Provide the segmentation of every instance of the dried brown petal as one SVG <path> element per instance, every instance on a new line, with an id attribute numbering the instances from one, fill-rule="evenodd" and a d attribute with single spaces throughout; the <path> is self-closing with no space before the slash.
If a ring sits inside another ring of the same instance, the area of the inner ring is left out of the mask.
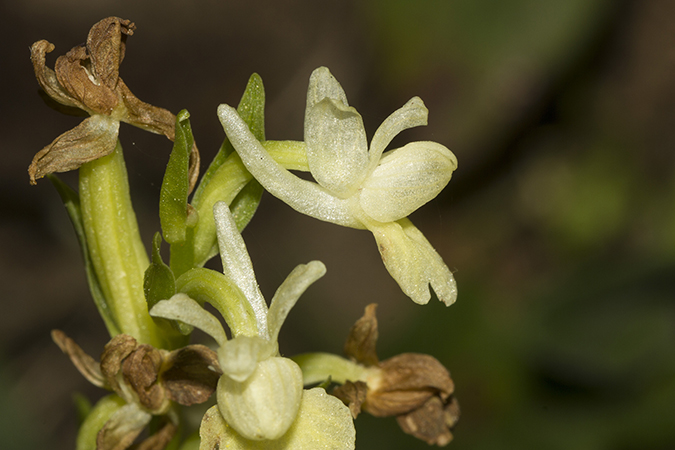
<path id="1" fill-rule="evenodd" d="M 445 446 L 454 438 L 450 430 L 454 427 L 459 416 L 458 404 L 454 399 L 449 405 L 445 406 L 439 397 L 432 397 L 421 407 L 407 414 L 401 415 L 397 417 L 397 421 L 404 432 L 412 435 L 430 445 Z M 448 413 L 448 409 L 452 409 L 452 412 Z"/>
<path id="2" fill-rule="evenodd" d="M 373 303 L 368 305 L 365 309 L 365 313 L 354 325 L 351 329 L 346 342 L 344 350 L 345 354 L 354 360 L 367 366 L 373 366 L 378 364 L 378 359 L 376 351 L 376 346 L 378 335 L 378 328 L 377 319 L 375 313 L 378 304 Z"/>
<path id="3" fill-rule="evenodd" d="M 56 172 L 64 172 L 78 168 L 83 164 L 107 155 L 113 152 L 116 146 L 119 126 L 119 122 L 103 115 L 95 115 L 86 119 L 79 125 L 58 137 L 50 144 L 36 154 L 28 170 L 31 184 L 36 184 L 37 179 L 41 178 L 48 174 Z"/>
<path id="4" fill-rule="evenodd" d="M 51 335 L 53 340 L 65 354 L 67 354 L 72 362 L 80 373 L 91 383 L 99 387 L 106 387 L 106 382 L 101 372 L 99 364 L 90 356 L 83 351 L 76 343 L 60 330 L 52 330 Z"/>
<path id="5" fill-rule="evenodd" d="M 124 57 L 126 36 L 132 35 L 135 28 L 135 24 L 128 20 L 124 20 L 117 17 L 108 17 L 95 24 L 90 30 L 88 35 L 86 47 L 91 61 L 91 69 L 93 74 L 97 81 L 106 86 L 111 90 L 115 90 L 119 76 L 119 67 Z"/>
<path id="6" fill-rule="evenodd" d="M 404 414 L 418 408 L 426 402 L 430 397 L 439 396 L 441 400 L 447 399 L 454 390 L 454 385 L 446 368 L 437 360 L 429 355 L 410 353 L 405 353 L 391 358 L 380 363 L 381 377 L 378 383 L 369 390 L 364 410 L 375 416 L 387 416 Z"/>
<path id="7" fill-rule="evenodd" d="M 146 344 L 141 344 L 134 351 L 125 358 L 122 364 L 122 373 L 127 384 L 131 387 L 138 397 L 140 404 L 148 410 L 156 414 L 160 414 L 165 413 L 169 406 L 169 402 L 165 395 L 164 390 L 158 382 L 158 377 L 162 362 L 162 355 L 160 351 L 151 346 Z"/>
<path id="8" fill-rule="evenodd" d="M 119 101 L 115 92 L 107 86 L 99 82 L 91 72 L 92 68 L 86 48 L 78 45 L 65 54 L 57 58 L 55 65 L 55 71 L 58 81 L 71 96 L 83 105 L 84 109 L 91 114 L 110 114 Z"/>
<path id="9" fill-rule="evenodd" d="M 55 72 L 46 66 L 45 62 L 46 54 L 54 50 L 54 45 L 45 40 L 41 40 L 34 43 L 31 47 L 31 59 L 36 77 L 41 87 L 47 94 L 51 98 L 61 104 L 66 106 L 86 109 L 83 104 L 71 96 L 58 81 Z"/>
<path id="10" fill-rule="evenodd" d="M 345 384 L 334 389 L 331 394 L 339 399 L 348 406 L 353 418 L 357 418 L 361 411 L 361 407 L 366 399 L 368 388 L 366 383 L 362 381 L 352 382 L 348 380 Z"/>
<path id="11" fill-rule="evenodd" d="M 99 432 L 97 436 L 97 450 L 124 450 L 131 446 L 136 438 L 150 421 L 152 417 L 151 414 L 142 410 L 135 403 L 128 403 L 114 413 Z"/>
<path id="12" fill-rule="evenodd" d="M 170 421 L 166 421 L 162 428 L 135 447 L 135 450 L 163 450 L 169 443 L 173 437 L 177 429 L 177 425 Z"/>
<path id="13" fill-rule="evenodd" d="M 117 91 L 121 98 L 125 107 L 121 112 L 122 117 L 117 118 L 124 122 L 157 134 L 163 134 L 172 141 L 175 139 L 175 122 L 176 118 L 172 113 L 165 109 L 151 105 L 140 100 L 131 92 L 120 77 L 117 87 Z M 200 166 L 200 155 L 195 142 L 191 150 L 189 165 L 189 191 L 192 191 L 198 179 Z"/>
<path id="14" fill-rule="evenodd" d="M 121 371 L 123 360 L 130 355 L 135 350 L 138 345 L 137 341 L 132 336 L 124 334 L 119 334 L 112 339 L 104 348 L 101 358 L 101 370 L 109 385 L 116 393 L 121 394 L 121 389 L 116 375 Z"/>
<path id="15" fill-rule="evenodd" d="M 206 401 L 216 389 L 218 381 L 222 372 L 219 367 L 216 352 L 202 345 L 191 345 L 170 353 L 164 363 L 167 368 L 162 374 L 162 382 L 168 398 L 180 404 L 188 406 Z"/>

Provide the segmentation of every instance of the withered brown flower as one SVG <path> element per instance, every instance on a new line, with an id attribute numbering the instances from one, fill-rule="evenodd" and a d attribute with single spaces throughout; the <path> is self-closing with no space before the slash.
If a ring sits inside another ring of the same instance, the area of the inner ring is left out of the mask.
<path id="1" fill-rule="evenodd" d="M 171 352 L 144 344 L 140 344 L 131 336 L 124 334 L 117 335 L 106 345 L 98 363 L 60 330 L 52 330 L 52 339 L 70 359 L 83 376 L 94 385 L 113 391 L 127 403 L 111 416 L 97 436 L 97 450 L 123 450 L 130 447 L 153 416 L 164 416 L 163 427 L 143 441 L 142 448 L 147 449 L 161 450 L 170 442 L 177 428 L 176 414 L 172 409 L 172 402 L 188 406 L 206 401 L 215 390 L 221 373 L 216 353 L 203 345 L 190 345 Z"/>
<path id="2" fill-rule="evenodd" d="M 364 316 L 357 321 L 350 331 L 345 347 L 346 355 L 358 363 L 375 370 L 370 371 L 366 380 L 348 381 L 343 385 L 336 388 L 332 393 L 349 406 L 355 419 L 361 410 L 378 417 L 396 416 L 399 426 L 406 432 L 432 445 L 445 446 L 454 438 L 451 432 L 459 418 L 459 405 L 454 396 L 454 384 L 447 369 L 437 360 L 429 355 L 413 353 L 404 353 L 380 362 L 376 353 L 376 343 L 378 336 L 378 326 L 375 314 L 377 304 L 371 304 L 366 307 Z"/>
<path id="3" fill-rule="evenodd" d="M 79 109 L 91 115 L 80 124 L 61 135 L 36 154 L 28 170 L 31 184 L 36 184 L 37 180 L 51 173 L 74 170 L 83 164 L 112 153 L 116 145 L 120 122 L 125 122 L 154 133 L 163 134 L 171 140 L 175 138 L 175 116 L 167 110 L 142 102 L 133 94 L 119 76 L 119 67 L 124 57 L 127 37 L 134 33 L 135 23 L 115 17 L 108 17 L 95 24 L 89 32 L 86 44 L 77 46 L 57 59 L 54 70 L 46 67 L 45 55 L 55 49 L 54 45 L 46 40 L 37 41 L 31 47 L 31 58 L 38 83 L 49 98 L 66 107 Z M 193 146 L 190 159 L 190 191 L 196 182 L 199 169 L 199 155 L 197 147 Z"/>

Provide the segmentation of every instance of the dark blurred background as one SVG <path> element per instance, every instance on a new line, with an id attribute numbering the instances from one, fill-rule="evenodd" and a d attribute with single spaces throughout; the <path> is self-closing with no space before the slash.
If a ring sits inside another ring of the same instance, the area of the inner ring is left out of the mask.
<path id="1" fill-rule="evenodd" d="M 433 354 L 452 371 L 463 415 L 450 448 L 459 450 L 508 449 L 647 450 L 675 449 L 675 3 L 670 0 L 527 0 L 177 1 L 5 0 L 1 2 L 0 215 L 0 417 L 0 447 L 6 450 L 40 448 L 73 449 L 77 423 L 71 396 L 77 390 L 95 401 L 103 392 L 89 386 L 50 340 L 49 329 L 62 328 L 95 356 L 108 339 L 89 296 L 76 239 L 56 193 L 46 179 L 31 188 L 26 170 L 34 153 L 82 119 L 61 115 L 42 104 L 29 58 L 29 45 L 42 38 L 57 45 L 47 64 L 84 40 L 91 25 L 110 14 L 133 20 L 138 27 L 128 44 L 120 75 L 140 99 L 174 111 L 188 108 L 205 169 L 224 136 L 214 110 L 221 102 L 236 104 L 252 71 L 261 74 L 267 89 L 267 136 L 271 139 L 301 139 L 307 78 L 315 67 L 327 65 L 345 88 L 351 104 L 361 112 L 370 136 L 387 115 L 418 94 L 430 110 L 429 126 L 403 132 L 394 144 L 417 140 L 436 140 L 456 152 L 460 166 L 442 195 L 411 216 L 455 273 L 459 287 L 458 303 L 448 308 L 434 300 L 424 308 L 412 303 L 385 272 L 371 234 L 305 218 L 267 194 L 244 235 L 264 294 L 269 298 L 294 265 L 318 258 L 326 263 L 329 273 L 308 291 L 291 314 L 281 333 L 281 352 L 340 351 L 348 331 L 367 303 L 379 302 L 381 358 L 408 351 Z M 122 124 L 121 131 L 134 199 L 146 243 L 158 228 L 157 202 L 162 173 L 171 145 L 167 140 Z M 358 449 L 422 449 L 428 446 L 400 432 L 394 420 L 360 416 L 356 423 Z M 63 178 L 73 184 L 74 173 Z"/>

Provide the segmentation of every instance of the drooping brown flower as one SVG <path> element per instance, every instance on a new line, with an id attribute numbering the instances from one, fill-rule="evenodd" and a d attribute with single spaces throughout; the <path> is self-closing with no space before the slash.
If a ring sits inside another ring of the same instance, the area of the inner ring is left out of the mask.
<path id="1" fill-rule="evenodd" d="M 108 17 L 95 24 L 90 31 L 85 44 L 77 46 L 57 59 L 54 70 L 46 67 L 45 55 L 55 49 L 54 45 L 45 40 L 36 41 L 31 47 L 31 58 L 37 80 L 46 95 L 60 105 L 81 110 L 90 115 L 81 124 L 61 135 L 36 154 L 28 170 L 32 185 L 47 174 L 73 170 L 85 163 L 110 154 L 115 149 L 120 122 L 125 122 L 154 133 L 163 134 L 171 140 L 175 137 L 175 116 L 169 111 L 143 102 L 134 96 L 119 76 L 119 67 L 124 57 L 127 37 L 134 33 L 135 23 L 115 17 Z M 199 155 L 197 147 L 193 146 L 190 161 L 190 191 L 196 182 L 199 170 Z"/>
<path id="2" fill-rule="evenodd" d="M 140 344 L 131 336 L 124 334 L 117 335 L 106 345 L 98 363 L 60 330 L 52 330 L 52 339 L 70 359 L 83 376 L 94 385 L 113 391 L 127 403 L 113 414 L 97 435 L 97 450 L 123 450 L 129 447 L 148 424 L 153 416 L 164 416 L 163 427 L 143 441 L 140 448 L 161 450 L 170 442 L 177 428 L 176 416 L 171 410 L 172 402 L 188 406 L 206 401 L 215 390 L 221 373 L 216 353 L 203 345 L 190 345 L 171 352 L 144 344 Z"/>
<path id="3" fill-rule="evenodd" d="M 447 369 L 437 360 L 429 355 L 413 353 L 404 353 L 380 362 L 376 353 L 376 343 L 378 335 L 377 320 L 375 314 L 377 304 L 371 304 L 366 307 L 364 316 L 357 321 L 351 330 L 345 346 L 346 355 L 358 363 L 370 368 L 376 368 L 365 380 L 349 381 L 334 390 L 333 394 L 349 406 L 355 418 L 362 410 L 378 417 L 396 416 L 398 423 L 404 431 L 432 445 L 445 446 L 453 439 L 452 431 L 459 418 L 459 405 L 454 396 L 454 384 Z"/>

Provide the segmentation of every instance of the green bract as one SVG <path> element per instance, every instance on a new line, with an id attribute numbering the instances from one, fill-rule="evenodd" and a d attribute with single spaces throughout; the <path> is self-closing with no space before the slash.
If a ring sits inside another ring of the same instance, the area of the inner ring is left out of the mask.
<path id="1" fill-rule="evenodd" d="M 445 146 L 432 142 L 415 142 L 383 154 L 388 144 L 401 130 L 426 124 L 428 111 L 421 100 L 415 97 L 388 117 L 376 131 L 369 149 L 361 117 L 355 109 L 349 106 L 343 89 L 326 67 L 314 70 L 310 79 L 305 118 L 305 142 L 309 170 L 317 182 L 306 181 L 294 175 L 274 160 L 233 108 L 222 104 L 218 109 L 219 117 L 227 135 L 246 167 L 265 189 L 300 212 L 322 220 L 353 228 L 368 229 L 374 234 L 386 267 L 407 295 L 420 304 L 428 303 L 430 297 L 429 284 L 433 288 L 439 299 L 448 305 L 456 300 L 456 285 L 452 274 L 430 244 L 406 217 L 438 194 L 447 184 L 457 166 L 456 158 Z"/>

